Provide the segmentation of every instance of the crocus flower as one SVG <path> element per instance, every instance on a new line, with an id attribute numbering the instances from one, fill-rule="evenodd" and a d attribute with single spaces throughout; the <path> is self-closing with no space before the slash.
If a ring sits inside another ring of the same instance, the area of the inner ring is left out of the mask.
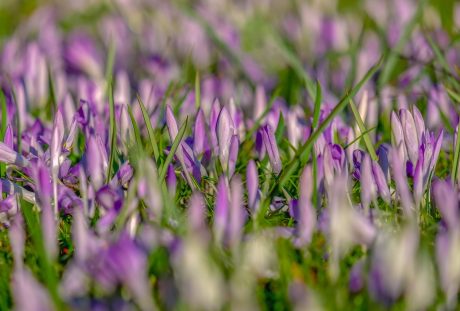
<path id="1" fill-rule="evenodd" d="M 249 207 L 253 213 L 254 212 L 257 211 L 258 207 L 258 202 L 260 198 L 259 189 L 259 184 L 258 173 L 256 165 L 254 161 L 250 160 L 247 166 L 246 182 L 248 195 L 248 203 Z"/>
<path id="2" fill-rule="evenodd" d="M 361 184 L 361 202 L 366 209 L 369 207 L 370 203 L 376 199 L 377 191 L 372 171 L 372 167 L 371 160 L 369 155 L 365 155 L 361 164 L 361 176 L 360 180 Z"/>
<path id="3" fill-rule="evenodd" d="M 228 183 L 226 179 L 222 176 L 219 181 L 217 188 L 215 208 L 214 213 L 214 231 L 217 241 L 221 241 L 223 240 L 228 221 L 229 216 L 229 192 Z"/>
<path id="4" fill-rule="evenodd" d="M 413 267 L 416 263 L 415 260 L 419 243 L 418 238 L 418 230 L 411 223 L 400 232 L 392 234 L 381 235 L 376 242 L 375 251 L 372 257 L 372 261 L 369 284 L 370 290 L 374 297 L 387 305 L 392 303 L 402 294 L 409 284 L 411 275 L 409 267 Z"/>
<path id="5" fill-rule="evenodd" d="M 237 174 L 232 178 L 231 185 L 231 195 L 230 193 L 231 201 L 230 199 L 229 221 L 227 229 L 228 239 L 228 243 L 233 247 L 237 246 L 240 241 L 242 236 L 244 223 L 247 215 L 246 211 L 243 206 L 243 193 L 242 182 L 241 178 Z"/>
<path id="6" fill-rule="evenodd" d="M 345 152 L 341 146 L 337 144 L 327 144 L 324 148 L 324 152 L 323 154 L 324 158 L 323 165 L 323 169 L 325 182 L 329 185 L 337 175 L 343 174 L 347 172 L 347 168 L 345 156 Z"/>
<path id="7" fill-rule="evenodd" d="M 265 147 L 266 150 L 269 158 L 272 169 L 275 173 L 275 174 L 279 174 L 281 171 L 282 167 L 281 165 L 281 161 L 278 148 L 274 134 L 274 133 L 271 127 L 267 124 L 268 125 L 263 126 L 261 130 L 262 132 L 262 136 Z"/>
<path id="8" fill-rule="evenodd" d="M 42 210 L 41 219 L 43 234 L 46 249 L 48 254 L 52 259 L 57 253 L 57 227 L 56 220 L 57 214 L 54 213 L 57 212 L 57 205 L 58 203 L 56 199 L 55 205 L 56 205 L 54 212 L 51 202 L 52 194 L 53 193 L 52 186 L 52 180 L 51 175 L 48 169 L 43 164 L 39 164 L 36 178 L 38 182 L 37 188 L 38 198 L 38 202 Z M 57 199 L 57 193 L 56 196 Z"/>
<path id="9" fill-rule="evenodd" d="M 313 206 L 311 201 L 313 192 L 313 184 L 312 186 L 313 178 L 312 169 L 309 165 L 305 167 L 300 178 L 300 187 L 299 189 L 300 193 L 297 207 L 298 209 L 298 219 L 297 230 L 299 237 L 299 244 L 304 245 L 310 243 L 312 236 L 314 230 L 316 225 L 316 214 Z"/>
<path id="10" fill-rule="evenodd" d="M 390 165 L 392 174 L 396 184 L 396 188 L 400 198 L 404 212 L 408 215 L 411 215 L 414 208 L 414 205 L 412 197 L 410 193 L 409 188 L 407 183 L 407 179 L 404 173 L 404 168 L 403 163 L 401 159 L 401 150 L 403 146 L 399 144 L 398 148 L 392 148 L 389 153 Z"/>
<path id="11" fill-rule="evenodd" d="M 217 122 L 217 138 L 219 146 L 219 158 L 224 171 L 227 171 L 230 151 L 230 147 L 232 138 L 236 133 L 235 127 L 231 116 L 229 112 L 226 107 L 223 107 L 220 112 Z"/>
<path id="12" fill-rule="evenodd" d="M 62 150 L 62 146 L 64 137 L 64 124 L 61 112 L 57 110 L 54 121 L 53 128 L 50 150 L 51 164 L 51 169 L 53 184 L 54 211 L 56 216 L 58 212 L 58 208 L 57 204 L 58 200 L 58 189 L 57 181 L 60 163 L 60 158 Z"/>
<path id="13" fill-rule="evenodd" d="M 24 157 L 15 151 L 9 146 L 2 142 L 0 142 L 0 161 L 9 164 L 16 165 L 20 167 L 24 167 L 28 165 L 29 161 Z"/>
<path id="14" fill-rule="evenodd" d="M 229 156 L 228 161 L 228 175 L 231 177 L 234 173 L 237 160 L 239 147 L 239 140 L 238 135 L 233 135 L 230 142 Z"/>
<path id="15" fill-rule="evenodd" d="M 367 218 L 352 207 L 348 198 L 348 180 L 346 175 L 339 175 L 331 182 L 331 188 L 334 191 L 328 191 L 328 197 L 329 203 L 328 207 L 329 213 L 329 223 L 327 233 L 331 243 L 333 260 L 331 267 L 331 272 L 333 277 L 337 277 L 338 261 L 343 255 L 352 245 L 357 244 L 370 245 L 376 237 L 376 229 Z"/>
<path id="16" fill-rule="evenodd" d="M 202 155 L 209 147 L 208 148 L 207 137 L 207 131 L 206 129 L 207 127 L 204 114 L 202 109 L 199 109 L 198 111 L 195 119 L 194 132 L 193 149 L 196 156 Z"/>
<path id="17" fill-rule="evenodd" d="M 191 197 L 188 209 L 188 224 L 191 234 L 198 234 L 201 239 L 208 239 L 209 233 L 208 235 L 206 224 L 206 208 L 205 203 L 203 197 L 200 193 L 196 192 Z"/>

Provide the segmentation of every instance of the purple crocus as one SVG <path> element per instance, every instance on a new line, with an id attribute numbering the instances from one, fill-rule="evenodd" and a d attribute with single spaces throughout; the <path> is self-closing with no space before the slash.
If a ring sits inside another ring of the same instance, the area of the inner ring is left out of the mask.
<path id="1" fill-rule="evenodd" d="M 28 165 L 29 161 L 24 157 L 15 151 L 11 147 L 6 144 L 2 142 L 0 142 L 0 161 L 9 164 L 15 165 L 20 167 L 24 167 Z"/>
<path id="2" fill-rule="evenodd" d="M 195 120 L 194 130 L 193 143 L 193 148 L 195 155 L 195 156 L 199 156 L 203 154 L 204 152 L 208 150 L 209 146 L 208 147 L 207 131 L 207 127 L 204 114 L 202 109 L 200 108 L 197 113 Z"/>
<path id="3" fill-rule="evenodd" d="M 370 203 L 375 200 L 377 195 L 377 191 L 372 170 L 372 161 L 369 155 L 365 154 L 363 158 L 361 165 L 361 169 L 360 178 L 361 185 L 360 189 L 361 193 L 361 203 L 365 209 L 369 208 Z"/>
<path id="4" fill-rule="evenodd" d="M 223 240 L 229 216 L 229 189 L 227 180 L 222 176 L 221 176 L 218 183 L 217 187 L 216 200 L 214 212 L 214 221 L 213 225 L 214 227 L 214 233 L 217 241 L 222 242 Z"/>
<path id="5" fill-rule="evenodd" d="M 262 134 L 263 141 L 269 158 L 272 169 L 275 173 L 275 174 L 279 174 L 280 173 L 282 168 L 281 163 L 281 161 L 278 148 L 274 134 L 274 133 L 270 125 L 266 124 L 268 125 L 263 126 L 261 130 Z"/>
<path id="6" fill-rule="evenodd" d="M 229 177 L 233 176 L 234 172 L 235 172 L 235 168 L 238 156 L 239 146 L 239 140 L 238 135 L 233 135 L 230 142 L 229 156 L 228 161 L 228 175 Z"/>
<path id="7" fill-rule="evenodd" d="M 232 178 L 231 185 L 231 195 L 229 215 L 229 220 L 227 232 L 228 236 L 227 235 L 229 245 L 233 247 L 238 245 L 242 237 L 244 223 L 247 216 L 247 214 L 243 206 L 243 191 L 242 182 L 241 178 L 237 174 Z"/>
<path id="8" fill-rule="evenodd" d="M 231 116 L 229 112 L 226 107 L 223 107 L 220 112 L 217 122 L 217 137 L 219 148 L 219 158 L 224 171 L 228 171 L 228 165 L 230 150 L 231 142 L 232 138 L 236 133 L 235 127 Z"/>
<path id="9" fill-rule="evenodd" d="M 312 170 L 311 166 L 307 165 L 304 170 L 300 178 L 300 193 L 298 203 L 298 219 L 297 230 L 299 237 L 299 244 L 304 245 L 310 243 L 312 236 L 314 230 L 316 225 L 316 214 L 313 206 L 311 201 L 313 192 L 313 184 L 312 186 L 313 178 Z"/>
<path id="10" fill-rule="evenodd" d="M 256 164 L 254 160 L 250 160 L 247 166 L 246 181 L 248 197 L 248 205 L 251 211 L 254 213 L 257 211 L 258 207 L 258 203 L 260 198 L 259 189 L 259 181 L 257 168 Z"/>

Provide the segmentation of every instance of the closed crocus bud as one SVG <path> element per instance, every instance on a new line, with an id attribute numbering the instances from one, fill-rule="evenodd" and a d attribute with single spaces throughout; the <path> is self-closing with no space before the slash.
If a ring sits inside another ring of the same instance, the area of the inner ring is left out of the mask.
<path id="1" fill-rule="evenodd" d="M 75 105 L 71 96 L 68 92 L 64 98 L 60 106 L 60 110 L 63 112 L 63 116 L 64 122 L 66 128 L 69 129 L 71 125 L 74 120 L 74 117 L 76 112 Z"/>
<path id="2" fill-rule="evenodd" d="M 313 176 L 311 166 L 307 165 L 304 170 L 300 178 L 300 187 L 299 189 L 300 193 L 298 203 L 298 211 L 299 217 L 297 226 L 297 230 L 299 235 L 299 240 L 302 245 L 310 243 L 312 236 L 314 230 L 316 225 L 316 214 L 311 201 L 312 197 L 313 189 Z"/>
<path id="3" fill-rule="evenodd" d="M 370 245 L 375 238 L 377 232 L 375 228 L 366 216 L 360 213 L 351 206 L 348 197 L 348 180 L 347 175 L 342 173 L 337 175 L 332 181 L 330 187 L 331 191 L 328 192 L 328 205 L 327 212 L 329 216 L 329 225 L 327 229 L 328 238 L 331 244 L 332 252 L 331 273 L 333 278 L 338 277 L 338 264 L 339 260 L 349 249 L 352 245 L 359 244 Z"/>
<path id="4" fill-rule="evenodd" d="M 12 275 L 12 282 L 11 286 L 14 305 L 16 310 L 55 310 L 47 290 L 38 282 L 30 271 L 26 268 L 20 267 L 22 268 L 15 269 Z"/>
<path id="5" fill-rule="evenodd" d="M 361 174 L 360 178 L 361 190 L 361 202 L 364 208 L 368 208 L 371 202 L 376 199 L 376 188 L 372 172 L 371 160 L 369 155 L 365 154 L 361 166 Z"/>
<path id="6" fill-rule="evenodd" d="M 250 209 L 254 214 L 258 208 L 259 194 L 259 184 L 258 173 L 256 164 L 254 160 L 250 160 L 247 166 L 246 182 L 248 194 L 248 205 Z"/>
<path id="7" fill-rule="evenodd" d="M 384 175 L 387 182 L 390 180 L 389 163 L 388 155 L 389 149 L 390 148 L 388 144 L 381 144 L 377 150 L 378 160 L 379 165 L 382 169 Z"/>
<path id="8" fill-rule="evenodd" d="M 419 143 L 422 139 L 422 136 L 425 132 L 425 123 L 422 115 L 419 109 L 415 106 L 413 106 L 413 117 L 416 130 Z"/>
<path id="9" fill-rule="evenodd" d="M 224 171 L 227 171 L 227 168 L 229 156 L 229 152 L 232 137 L 236 133 L 233 121 L 229 112 L 224 106 L 220 112 L 219 117 L 217 123 L 217 136 L 219 148 L 219 155 L 220 161 Z"/>
<path id="10" fill-rule="evenodd" d="M 85 162 L 86 173 L 90 178 L 91 182 L 95 189 L 99 189 L 103 185 L 105 176 L 104 166 L 102 157 L 100 153 L 100 149 L 98 146 L 97 138 L 91 134 L 87 141 L 87 151 L 86 149 L 84 164 Z"/>
<path id="11" fill-rule="evenodd" d="M 34 193 L 10 181 L 11 180 L 1 178 L 0 181 L 0 192 L 9 195 L 15 195 L 17 194 L 23 198 L 27 201 L 31 203 L 36 203 L 36 197 Z"/>
<path id="12" fill-rule="evenodd" d="M 62 151 L 62 147 L 64 136 L 65 127 L 61 111 L 58 109 L 56 112 L 53 128 L 51 140 L 50 152 L 51 160 L 51 170 L 53 181 L 53 196 L 55 204 L 54 212 L 57 216 L 57 181 L 60 163 L 60 158 Z"/>
<path id="13" fill-rule="evenodd" d="M 188 210 L 188 225 L 191 232 L 189 232 L 193 234 L 197 233 L 201 237 L 205 237 L 207 228 L 206 223 L 206 207 L 203 196 L 200 192 L 195 192 L 190 199 Z"/>
<path id="14" fill-rule="evenodd" d="M 352 159 L 354 167 L 353 176 L 353 177 L 359 180 L 361 175 L 361 168 L 363 159 L 365 154 L 362 150 L 357 149 L 353 152 Z"/>
<path id="15" fill-rule="evenodd" d="M 95 235 L 91 233 L 84 214 L 82 210 L 77 208 L 73 210 L 72 236 L 73 238 L 75 253 L 75 257 L 77 261 L 83 262 L 91 256 L 97 249 L 97 239 Z"/>
<path id="16" fill-rule="evenodd" d="M 5 132 L 4 141 L 5 145 L 12 149 L 14 148 L 14 136 L 12 128 L 10 124 L 8 124 L 8 125 Z"/>
<path id="17" fill-rule="evenodd" d="M 234 173 L 237 160 L 239 148 L 239 140 L 238 135 L 233 135 L 231 139 L 230 146 L 228 162 L 228 175 L 229 177 L 233 176 Z"/>
<path id="18" fill-rule="evenodd" d="M 78 124 L 76 119 L 74 119 L 71 124 L 69 130 L 69 132 L 63 145 L 63 149 L 67 152 L 70 152 L 74 142 L 76 135 L 78 131 Z"/>
<path id="19" fill-rule="evenodd" d="M 243 227 L 246 219 L 247 214 L 243 206 L 243 190 L 241 177 L 237 175 L 232 178 L 231 185 L 230 209 L 229 214 L 228 239 L 229 244 L 233 247 L 237 245 L 241 239 L 243 231 Z"/>
<path id="20" fill-rule="evenodd" d="M 22 218 L 22 214 L 18 213 L 14 218 L 10 227 L 8 231 L 10 243 L 13 255 L 14 263 L 15 268 L 23 268 L 23 260 L 25 241 L 24 223 Z"/>
<path id="21" fill-rule="evenodd" d="M 210 136 L 212 149 L 215 155 L 217 155 L 219 147 L 217 133 L 217 124 L 219 116 L 221 110 L 219 102 L 217 98 L 213 103 L 211 108 L 209 124 L 210 128 Z"/>
<path id="22" fill-rule="evenodd" d="M 434 143 L 433 151 L 429 167 L 429 172 L 433 171 L 436 165 L 437 161 L 439 157 L 440 151 L 442 146 L 444 134 L 444 132 L 445 131 L 441 130 L 436 139 Z"/>
<path id="23" fill-rule="evenodd" d="M 392 140 L 393 146 L 403 146 L 400 151 L 402 153 L 401 155 L 403 159 L 402 161 L 405 161 L 405 153 L 406 155 L 405 149 L 404 134 L 403 129 L 401 123 L 397 114 L 393 111 L 391 114 L 391 120 Z"/>
<path id="24" fill-rule="evenodd" d="M 440 285 L 446 297 L 447 310 L 454 310 L 457 303 L 458 292 L 460 287 L 460 267 L 458 263 L 458 259 L 460 255 L 460 232 L 457 227 L 456 229 L 446 231 L 444 230 L 439 230 L 436 239 L 436 257 L 439 273 Z"/>
<path id="25" fill-rule="evenodd" d="M 413 210 L 414 206 L 409 189 L 405 173 L 405 169 L 400 155 L 399 149 L 403 148 L 401 144 L 398 148 L 391 148 L 389 152 L 389 160 L 392 174 L 394 180 L 396 184 L 396 189 L 401 201 L 403 209 L 407 215 L 411 215 Z"/>
<path id="26" fill-rule="evenodd" d="M 29 161 L 24 157 L 15 151 L 10 147 L 4 143 L 0 141 L 0 162 L 3 162 L 7 164 L 12 164 L 20 167 L 24 167 L 29 165 Z"/>
<path id="27" fill-rule="evenodd" d="M 417 163 L 419 147 L 419 142 L 417 134 L 417 131 L 413 117 L 409 111 L 405 109 L 400 109 L 400 115 L 401 123 L 403 130 L 405 143 L 407 150 L 409 159 L 414 165 Z"/>
<path id="28" fill-rule="evenodd" d="M 345 153 L 343 149 L 340 145 L 336 144 L 329 144 L 325 146 L 324 153 L 324 176 L 327 184 L 330 184 L 335 176 L 338 174 L 345 173 L 347 170 L 347 166 L 345 160 Z"/>
<path id="29" fill-rule="evenodd" d="M 372 162 L 372 171 L 373 175 L 377 188 L 378 192 L 380 196 L 385 202 L 389 204 L 391 200 L 390 192 L 389 189 L 387 181 L 382 169 L 378 163 L 376 162 Z"/>
<path id="30" fill-rule="evenodd" d="M 170 193 L 170 194 L 175 195 L 176 191 L 177 181 L 175 170 L 173 165 L 171 164 L 169 164 L 166 176 L 166 181 L 168 189 Z"/>
<path id="31" fill-rule="evenodd" d="M 40 165 L 38 169 L 37 175 L 38 192 L 39 204 L 42 210 L 41 219 L 45 247 L 50 258 L 54 258 L 57 254 L 57 226 L 55 218 L 57 218 L 57 200 L 55 203 L 55 209 L 54 213 L 51 204 L 52 187 L 50 173 L 45 166 Z"/>
<path id="32" fill-rule="evenodd" d="M 176 137 L 178 133 L 178 127 L 176 119 L 172 110 L 171 106 L 168 104 L 166 107 L 166 122 L 168 130 L 169 135 L 172 142 L 173 142 Z"/>
<path id="33" fill-rule="evenodd" d="M 204 114 L 201 108 L 198 111 L 195 121 L 194 129 L 193 144 L 193 150 L 196 156 L 202 155 L 208 148 L 206 123 Z"/>
<path id="34" fill-rule="evenodd" d="M 413 180 L 413 188 L 415 203 L 416 207 L 419 207 L 423 194 L 424 184 L 424 174 L 423 170 L 424 162 L 424 153 L 420 151 L 415 169 Z"/>
<path id="35" fill-rule="evenodd" d="M 263 114 L 266 108 L 267 104 L 267 100 L 263 86 L 259 85 L 256 88 L 255 96 L 254 115 L 254 120 L 258 120 Z"/>
<path id="36" fill-rule="evenodd" d="M 278 148 L 274 134 L 274 133 L 271 127 L 268 124 L 262 127 L 262 136 L 266 151 L 268 155 L 270 162 L 272 168 L 276 175 L 280 173 L 282 168 L 281 163 L 281 161 Z"/>
<path id="37" fill-rule="evenodd" d="M 433 183 L 433 194 L 436 204 L 436 206 L 439 210 L 441 214 L 443 220 L 447 225 L 448 229 L 457 229 L 460 220 L 459 216 L 458 203 L 458 194 L 456 189 L 452 185 L 449 181 L 438 180 Z"/>
<path id="38" fill-rule="evenodd" d="M 216 201 L 215 205 L 214 214 L 214 224 L 213 222 L 215 238 L 218 242 L 222 242 L 223 240 L 229 218 L 229 191 L 227 181 L 223 176 L 221 176 L 217 187 Z"/>

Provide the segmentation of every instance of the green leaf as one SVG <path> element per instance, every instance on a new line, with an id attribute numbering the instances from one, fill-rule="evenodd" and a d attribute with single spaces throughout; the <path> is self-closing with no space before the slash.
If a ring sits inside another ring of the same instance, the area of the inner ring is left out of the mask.
<path id="1" fill-rule="evenodd" d="M 49 257 L 46 252 L 43 235 L 40 222 L 39 215 L 34 209 L 34 205 L 22 199 L 17 204 L 21 206 L 21 210 L 27 225 L 28 231 L 31 237 L 33 245 L 33 248 L 38 257 L 40 268 L 40 273 L 44 280 L 46 286 L 57 309 L 62 309 L 62 302 L 60 299 L 58 291 L 58 283 L 57 274 L 50 261 Z"/>
<path id="2" fill-rule="evenodd" d="M 112 174 L 112 169 L 114 161 L 116 154 L 116 128 L 115 111 L 115 107 L 113 95 L 113 86 L 111 82 L 109 84 L 109 91 L 110 119 L 110 131 L 109 135 L 110 147 L 110 153 L 109 158 L 108 169 L 106 177 L 106 181 L 107 183 L 111 180 Z"/>
<path id="3" fill-rule="evenodd" d="M 460 136 L 458 132 L 459 126 L 457 126 L 457 136 L 455 141 L 455 145 L 454 156 L 452 164 L 452 171 L 453 173 L 451 177 L 452 179 L 452 183 L 454 183 L 457 181 L 458 175 L 459 164 L 460 154 Z"/>
<path id="4" fill-rule="evenodd" d="M 156 141 L 153 127 L 152 127 L 150 119 L 144 104 L 139 94 L 138 93 L 137 97 L 139 105 L 140 105 L 144 121 L 146 125 L 150 141 L 150 142 L 153 152 L 156 164 L 159 165 L 159 156 L 160 158 L 159 151 L 157 141 Z"/>
<path id="5" fill-rule="evenodd" d="M 178 134 L 177 135 L 174 140 L 173 144 L 169 153 L 165 161 L 162 166 L 159 176 L 160 183 L 161 182 L 163 182 L 165 178 L 169 164 L 171 163 L 174 156 L 181 142 L 186 130 L 188 122 L 188 117 L 187 117 L 184 123 L 179 130 Z"/>
<path id="6" fill-rule="evenodd" d="M 313 119 L 312 125 L 313 131 L 318 125 L 320 114 L 321 105 L 322 99 L 322 91 L 321 86 L 319 81 L 317 81 L 316 84 L 316 95 L 314 104 Z"/>
<path id="7" fill-rule="evenodd" d="M 138 150 L 141 151 L 143 150 L 143 146 L 142 142 L 139 128 L 136 121 L 135 120 L 132 110 L 131 105 L 127 105 L 127 107 L 129 115 L 134 132 L 134 134 Z"/>
<path id="8" fill-rule="evenodd" d="M 200 76 L 198 70 L 196 71 L 195 82 L 195 107 L 198 109 L 201 105 L 201 95 Z"/>
<path id="9" fill-rule="evenodd" d="M 376 153 L 370 138 L 366 129 L 363 121 L 361 117 L 357 108 L 352 99 L 350 99 L 349 103 L 351 109 L 359 128 L 367 149 L 373 161 L 378 161 L 378 157 Z"/>

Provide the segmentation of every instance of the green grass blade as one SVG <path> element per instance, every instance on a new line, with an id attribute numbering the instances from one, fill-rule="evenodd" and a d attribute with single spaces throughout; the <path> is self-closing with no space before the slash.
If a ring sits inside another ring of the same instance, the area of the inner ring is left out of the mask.
<path id="1" fill-rule="evenodd" d="M 140 105 L 144 121 L 146 125 L 150 141 L 150 142 L 153 152 L 156 164 L 159 165 L 159 159 L 160 155 L 159 153 L 158 144 L 155 138 L 154 130 L 151 124 L 151 122 L 148 114 L 144 104 L 138 93 L 137 97 L 139 105 Z"/>
<path id="2" fill-rule="evenodd" d="M 114 41 L 112 39 L 109 49 L 107 59 L 105 76 L 105 80 L 107 84 L 106 86 L 106 90 L 109 91 L 110 83 L 112 83 L 113 79 L 113 77 L 112 79 L 114 65 L 116 52 L 116 46 Z"/>
<path id="3" fill-rule="evenodd" d="M 188 122 L 188 117 L 187 117 L 184 123 L 179 130 L 179 131 L 174 141 L 170 151 L 165 161 L 162 166 L 159 176 L 160 183 L 161 182 L 163 182 L 165 178 L 169 164 L 171 163 L 174 156 L 181 142 L 186 130 Z"/>
<path id="4" fill-rule="evenodd" d="M 449 96 L 458 103 L 460 103 L 460 95 L 450 89 L 446 87 L 445 88 Z"/>
<path id="5" fill-rule="evenodd" d="M 367 149 L 373 161 L 378 161 L 378 157 L 375 150 L 370 138 L 367 130 L 357 108 L 352 99 L 350 99 L 349 104 L 356 121 L 360 130 L 361 136 L 362 136 Z"/>
<path id="6" fill-rule="evenodd" d="M 134 132 L 134 134 L 138 150 L 140 151 L 143 150 L 143 146 L 142 142 L 139 128 L 136 121 L 135 120 L 132 110 L 131 105 L 127 105 L 127 108 L 131 122 Z"/>
<path id="7" fill-rule="evenodd" d="M 22 144 L 21 134 L 23 129 L 21 127 L 21 118 L 20 113 L 15 113 L 16 130 L 17 134 L 16 136 L 17 140 L 17 150 L 20 154 L 22 150 L 22 148 L 21 144 Z M 12 94 L 15 106 L 16 111 L 19 111 L 19 107 L 17 101 L 16 93 L 13 87 L 14 86 L 11 86 Z"/>
<path id="8" fill-rule="evenodd" d="M 200 77 L 198 69 L 196 72 L 195 81 L 195 107 L 198 109 L 201 105 L 201 92 Z"/>
<path id="9" fill-rule="evenodd" d="M 314 104 L 313 119 L 312 125 L 313 131 L 318 125 L 320 114 L 321 105 L 322 99 L 322 89 L 320 84 L 318 80 L 316 83 L 316 95 Z"/>
<path id="10" fill-rule="evenodd" d="M 116 128 L 115 111 L 115 107 L 113 95 L 113 86 L 111 82 L 109 84 L 109 98 L 110 114 L 109 119 L 110 117 L 110 131 L 109 135 L 110 147 L 110 153 L 109 158 L 108 169 L 106 177 L 106 182 L 108 183 L 111 179 L 112 171 L 112 167 L 113 165 L 116 152 Z"/>
<path id="11" fill-rule="evenodd" d="M 62 309 L 62 302 L 60 299 L 58 291 L 58 281 L 56 272 L 52 265 L 46 252 L 42 230 L 38 213 L 33 210 L 33 205 L 22 199 L 18 203 L 21 208 L 28 230 L 32 240 L 34 250 L 38 258 L 40 269 L 40 273 L 55 305 L 58 310 Z"/>
<path id="12" fill-rule="evenodd" d="M 453 184 L 457 181 L 458 175 L 459 164 L 460 154 L 460 136 L 458 132 L 459 126 L 457 126 L 457 135 L 455 143 L 454 156 L 452 166 L 453 164 L 452 171 L 453 173 L 451 177 L 452 178 L 452 182 Z"/>
<path id="13" fill-rule="evenodd" d="M 371 128 L 370 128 L 365 131 L 366 132 L 361 132 L 361 135 L 360 135 L 343 147 L 345 150 L 358 141 L 363 138 L 363 135 L 372 131 L 376 129 L 377 128 L 376 126 Z"/>

